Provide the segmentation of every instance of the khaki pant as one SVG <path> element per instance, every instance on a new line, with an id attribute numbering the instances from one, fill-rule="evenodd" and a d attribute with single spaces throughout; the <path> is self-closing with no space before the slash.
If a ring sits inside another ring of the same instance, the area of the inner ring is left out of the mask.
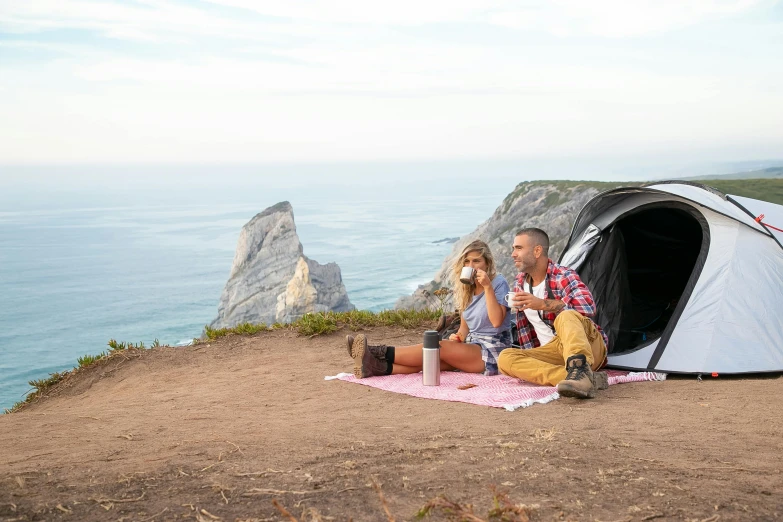
<path id="1" fill-rule="evenodd" d="M 500 372 L 535 384 L 555 386 L 566 378 L 565 362 L 572 355 L 583 354 L 593 370 L 600 368 L 605 362 L 607 351 L 602 337 L 591 320 L 572 310 L 562 311 L 556 318 L 554 324 L 557 335 L 546 345 L 526 350 L 522 349 L 509 348 L 502 351 L 497 361 Z"/>

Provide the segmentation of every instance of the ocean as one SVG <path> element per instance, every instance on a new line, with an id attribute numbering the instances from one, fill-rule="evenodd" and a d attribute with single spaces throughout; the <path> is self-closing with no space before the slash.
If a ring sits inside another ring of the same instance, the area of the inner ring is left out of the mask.
<path id="1" fill-rule="evenodd" d="M 31 388 L 27 381 L 72 368 L 79 356 L 104 352 L 108 340 L 184 345 L 202 333 L 204 325 L 216 318 L 218 299 L 228 277 L 240 228 L 260 211 L 284 199 L 293 204 L 297 230 L 307 256 L 321 263 L 338 263 L 350 300 L 357 308 L 375 311 L 392 308 L 398 297 L 411 293 L 417 286 L 430 280 L 453 245 L 437 241 L 466 234 L 488 218 L 520 179 L 510 176 L 453 179 L 449 176 L 319 176 L 287 172 L 285 176 L 224 175 L 223 169 L 204 167 L 191 176 L 186 169 L 172 173 L 135 168 L 136 175 L 115 168 L 107 180 L 97 168 L 81 170 L 52 168 L 18 169 L 5 176 L 0 205 L 0 410 L 22 399 Z"/>

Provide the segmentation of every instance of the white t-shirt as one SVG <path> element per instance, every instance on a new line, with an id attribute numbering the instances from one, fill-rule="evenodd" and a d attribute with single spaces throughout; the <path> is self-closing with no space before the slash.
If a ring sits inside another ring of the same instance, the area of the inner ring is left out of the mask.
<path id="1" fill-rule="evenodd" d="M 524 312 L 528 320 L 533 327 L 541 346 L 550 342 L 554 336 L 553 330 L 543 321 L 539 315 L 539 311 L 535 310 L 525 309 Z M 541 299 L 546 299 L 547 295 L 545 287 L 546 282 L 546 278 L 539 284 L 531 289 L 530 284 L 526 281 L 523 287 L 525 291 Z"/>

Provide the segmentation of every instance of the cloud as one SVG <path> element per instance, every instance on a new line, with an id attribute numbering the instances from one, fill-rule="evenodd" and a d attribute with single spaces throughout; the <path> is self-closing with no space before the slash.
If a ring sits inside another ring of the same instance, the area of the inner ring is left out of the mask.
<path id="1" fill-rule="evenodd" d="M 592 0 L 588 2 L 577 0 L 553 0 L 524 9 L 499 9 L 488 15 L 488 21 L 493 24 L 519 29 L 546 31 L 555 35 L 564 37 L 589 35 L 612 38 L 635 37 L 687 27 L 704 21 L 738 14 L 772 2 L 760 0 Z"/>
<path id="2" fill-rule="evenodd" d="M 534 2 L 407 1 L 389 3 L 349 1 L 303 2 L 216 0 L 194 4 L 172 0 L 138 0 L 132 3 L 83 0 L 0 0 L 0 51 L 4 59 L 0 65 L 0 160 L 125 161 L 229 160 L 238 161 L 335 160 L 545 154 L 642 149 L 657 144 L 720 143 L 753 139 L 783 141 L 778 119 L 783 103 L 773 86 L 780 85 L 783 73 L 771 65 L 779 57 L 778 36 L 729 34 L 719 55 L 667 45 L 666 31 L 757 9 L 760 2 L 746 1 L 629 2 L 558 0 Z M 476 38 L 440 39 L 439 29 L 474 31 Z M 664 46 L 636 46 L 633 37 L 653 34 Z M 503 42 L 481 39 L 488 32 L 504 32 Z M 614 38 L 630 38 L 619 46 Z"/>
<path id="3" fill-rule="evenodd" d="M 0 29 L 13 33 L 34 33 L 57 29 L 76 29 L 97 31 L 110 38 L 147 42 L 151 41 L 168 42 L 190 38 L 203 38 L 216 37 L 260 41 L 270 40 L 273 35 L 284 37 L 297 34 L 308 35 L 306 27 L 298 27 L 289 22 L 250 20 L 226 14 L 216 14 L 205 10 L 165 1 L 146 1 L 142 3 L 130 4 L 74 0 L 31 0 L 23 2 L 10 2 L 0 3 Z"/>
<path id="4" fill-rule="evenodd" d="M 637 36 L 677 29 L 715 18 L 737 14 L 764 5 L 775 4 L 774 0 L 556 0 L 520 1 L 498 0 L 484 2 L 457 0 L 401 0 L 394 2 L 369 2 L 362 0 L 332 0 L 328 2 L 281 2 L 273 0 L 206 0 L 215 4 L 242 8 L 264 15 L 323 23 L 356 24 L 371 24 L 381 26 L 401 26 L 446 23 L 483 23 L 533 31 L 547 32 L 559 36 L 574 36 L 589 35 L 616 38 Z"/>
<path id="5" fill-rule="evenodd" d="M 509 2 L 481 2 L 461 0 L 431 0 L 427 1 L 411 0 L 400 0 L 393 2 L 369 2 L 358 0 L 338 0 L 307 2 L 280 2 L 272 0 L 206 0 L 211 3 L 225 6 L 238 7 L 269 16 L 322 23 L 359 24 L 386 25 L 385 26 L 477 21 L 482 14 L 493 7 L 505 5 Z"/>
<path id="6" fill-rule="evenodd" d="M 369 2 L 362 0 L 340 0 L 301 2 L 281 2 L 277 0 L 205 0 L 218 9 L 201 9 L 168 0 L 142 0 L 132 4 L 78 0 L 26 0 L 0 2 L 0 27 L 9 32 L 35 32 L 61 27 L 100 30 L 110 37 L 146 41 L 165 38 L 171 33 L 199 36 L 220 35 L 235 38 L 255 39 L 260 31 L 311 38 L 319 34 L 338 34 L 334 24 L 340 24 L 339 32 L 362 32 L 362 25 L 387 27 L 451 23 L 484 24 L 551 33 L 560 36 L 590 35 L 616 38 L 637 36 L 676 29 L 719 17 L 734 15 L 776 2 L 769 0 L 617 0 L 542 0 L 529 2 L 502 0 L 483 2 L 460 0 L 399 0 L 395 2 Z M 236 9 L 257 14 L 256 18 L 249 20 Z"/>

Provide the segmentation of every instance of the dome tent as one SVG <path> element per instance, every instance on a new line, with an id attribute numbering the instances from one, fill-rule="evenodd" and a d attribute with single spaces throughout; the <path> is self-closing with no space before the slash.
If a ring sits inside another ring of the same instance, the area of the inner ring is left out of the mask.
<path id="1" fill-rule="evenodd" d="M 726 195 L 704 185 L 679 180 L 605 191 L 591 199 L 579 213 L 559 263 L 576 270 L 593 293 L 598 309 L 596 320 L 610 338 L 608 364 L 612 368 L 680 373 L 722 373 L 727 374 L 783 371 L 783 233 L 764 223 L 783 224 L 783 206 L 743 197 Z"/>

